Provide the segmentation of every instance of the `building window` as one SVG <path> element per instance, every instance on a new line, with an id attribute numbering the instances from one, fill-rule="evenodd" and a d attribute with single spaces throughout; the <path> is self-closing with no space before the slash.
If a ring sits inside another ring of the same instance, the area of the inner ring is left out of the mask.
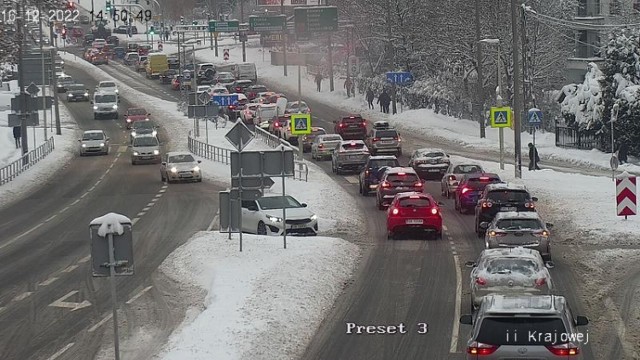
<path id="1" fill-rule="evenodd" d="M 578 3 L 578 16 L 582 17 L 587 16 L 587 0 L 579 0 Z"/>
<path id="2" fill-rule="evenodd" d="M 635 11 L 640 12 L 640 0 L 634 0 L 633 4 L 633 8 Z"/>
<path id="3" fill-rule="evenodd" d="M 611 0 L 609 10 L 609 14 L 612 15 L 620 15 L 621 11 L 621 4 L 619 0 Z M 634 2 L 634 6 L 635 8 L 635 4 Z M 638 1 L 636 0 L 635 0 L 636 2 Z"/>

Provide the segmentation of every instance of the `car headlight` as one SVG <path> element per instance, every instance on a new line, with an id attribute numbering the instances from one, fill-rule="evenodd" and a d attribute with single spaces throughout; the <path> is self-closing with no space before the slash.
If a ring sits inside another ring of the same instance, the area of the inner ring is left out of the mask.
<path id="1" fill-rule="evenodd" d="M 134 131 L 132 131 L 131 134 L 134 138 L 136 136 L 136 132 Z"/>
<path id="2" fill-rule="evenodd" d="M 100 143 L 100 147 L 104 147 L 105 145 L 105 143 Z"/>
<path id="3" fill-rule="evenodd" d="M 169 170 L 173 173 L 177 173 L 177 168 L 175 167 L 173 167 Z"/>
<path id="4" fill-rule="evenodd" d="M 317 220 L 317 215 L 313 214 L 310 218 L 312 220 Z"/>
<path id="5" fill-rule="evenodd" d="M 139 154 L 139 152 L 135 151 L 133 153 L 134 156 L 138 156 Z"/>
<path id="6" fill-rule="evenodd" d="M 59 84 L 56 86 L 59 88 L 63 87 L 63 85 Z"/>
<path id="7" fill-rule="evenodd" d="M 99 109 L 97 108 L 99 107 L 94 105 L 93 108 L 95 110 Z"/>
<path id="8" fill-rule="evenodd" d="M 155 155 L 159 155 L 160 154 L 159 150 L 154 150 L 153 153 Z"/>
<path id="9" fill-rule="evenodd" d="M 194 172 L 199 172 L 200 170 L 201 169 L 197 166 L 196 165 L 193 169 Z"/>
<path id="10" fill-rule="evenodd" d="M 277 223 L 282 222 L 282 218 L 277 217 L 273 216 L 267 216 L 267 218 L 269 221 Z"/>
<path id="11" fill-rule="evenodd" d="M 118 89 L 115 89 L 115 92 L 116 94 L 120 92 L 119 91 Z"/>
<path id="12" fill-rule="evenodd" d="M 118 107 L 115 103 L 112 107 L 115 111 Z"/>
<path id="13" fill-rule="evenodd" d="M 87 93 L 86 91 L 84 94 L 85 97 L 88 97 L 89 95 L 88 91 Z"/>
<path id="14" fill-rule="evenodd" d="M 86 146 L 86 144 L 81 144 L 81 147 L 85 148 Z"/>
<path id="15" fill-rule="evenodd" d="M 72 93 L 68 93 L 67 96 L 69 97 L 73 97 L 73 94 Z"/>
<path id="16" fill-rule="evenodd" d="M 145 121 L 149 121 L 150 119 L 149 118 L 145 118 Z"/>

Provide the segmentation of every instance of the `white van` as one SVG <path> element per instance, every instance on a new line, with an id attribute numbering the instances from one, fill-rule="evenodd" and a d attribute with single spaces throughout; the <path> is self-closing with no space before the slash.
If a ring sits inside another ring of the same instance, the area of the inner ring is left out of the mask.
<path id="1" fill-rule="evenodd" d="M 256 67 L 254 63 L 242 63 L 240 64 L 235 64 L 234 68 L 232 72 L 236 80 L 251 80 L 255 85 L 257 82 L 257 72 Z"/>
<path id="2" fill-rule="evenodd" d="M 105 117 L 114 119 L 118 119 L 118 94 L 114 92 L 96 92 L 93 96 L 93 100 L 91 101 L 93 108 L 94 119 L 97 119 L 101 117 Z"/>

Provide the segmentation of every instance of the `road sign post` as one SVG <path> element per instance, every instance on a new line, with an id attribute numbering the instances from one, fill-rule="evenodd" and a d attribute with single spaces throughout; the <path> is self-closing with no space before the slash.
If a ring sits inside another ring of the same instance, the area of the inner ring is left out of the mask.
<path id="1" fill-rule="evenodd" d="M 310 135 L 312 130 L 311 125 L 311 114 L 291 114 L 290 119 L 290 130 L 292 135 L 298 136 L 298 142 L 300 159 L 303 157 L 303 146 L 302 135 Z"/>
<path id="2" fill-rule="evenodd" d="M 631 176 L 626 171 L 616 177 L 616 193 L 617 215 L 620 216 L 624 216 L 626 221 L 628 216 L 637 214 L 637 203 L 636 196 L 637 198 L 636 176 Z"/>
<path id="3" fill-rule="evenodd" d="M 397 100 L 396 95 L 397 91 L 396 86 L 398 85 L 402 86 L 410 84 L 413 80 L 413 75 L 409 72 L 387 72 L 386 75 L 387 82 L 392 83 L 392 113 L 395 114 L 397 113 Z"/>
<path id="4" fill-rule="evenodd" d="M 120 360 L 118 328 L 116 283 L 115 279 L 117 275 L 124 276 L 129 276 L 134 274 L 132 230 L 132 223 L 130 219 L 123 215 L 114 213 L 110 213 L 101 217 L 93 219 L 90 223 L 91 250 L 93 277 L 99 277 L 110 276 L 112 304 L 112 315 L 114 334 L 114 341 L 115 359 Z"/>
<path id="5" fill-rule="evenodd" d="M 499 129 L 499 137 L 500 159 L 500 168 L 504 170 L 504 134 L 503 129 L 506 127 L 510 127 L 512 122 L 512 112 L 510 107 L 491 107 L 490 111 L 491 127 Z"/>
<path id="6" fill-rule="evenodd" d="M 536 108 L 531 108 L 528 112 L 528 116 L 527 118 L 529 126 L 531 127 L 533 140 L 532 139 L 534 148 L 536 144 L 536 129 L 543 124 L 543 114 L 541 110 Z M 537 160 L 535 156 L 533 160 L 534 169 L 538 168 L 537 167 Z"/>

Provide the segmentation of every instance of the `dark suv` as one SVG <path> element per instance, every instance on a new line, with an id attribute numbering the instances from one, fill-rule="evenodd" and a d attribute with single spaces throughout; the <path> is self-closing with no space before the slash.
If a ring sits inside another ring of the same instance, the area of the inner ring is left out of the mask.
<path id="1" fill-rule="evenodd" d="M 458 186 L 454 195 L 455 209 L 463 214 L 475 208 L 480 195 L 487 185 L 502 182 L 500 178 L 497 174 L 489 173 L 476 173 L 472 174 L 468 174 L 463 177 Z"/>
<path id="2" fill-rule="evenodd" d="M 367 126 L 366 120 L 360 115 L 348 115 L 350 116 L 343 117 L 339 120 L 334 121 L 335 126 L 334 129 L 334 133 L 338 134 L 345 140 L 364 140 L 366 136 Z"/>
<path id="3" fill-rule="evenodd" d="M 384 210 L 389 206 L 398 193 L 409 192 L 424 192 L 424 184 L 416 172 L 412 168 L 404 167 L 387 168 L 380 180 L 380 182 L 377 188 L 376 199 L 376 204 L 379 210 Z"/>
<path id="4" fill-rule="evenodd" d="M 400 165 L 398 159 L 394 156 L 370 156 L 368 159 L 363 169 L 359 175 L 359 184 L 360 194 L 367 196 L 370 191 L 377 189 L 381 177 L 386 169 L 390 167 L 399 167 Z"/>
<path id="5" fill-rule="evenodd" d="M 536 197 L 532 197 L 524 185 L 509 183 L 500 183 L 496 184 L 491 184 L 486 186 L 476 205 L 475 212 L 475 231 L 479 237 L 483 237 L 485 233 L 485 229 L 483 229 L 478 225 L 482 222 L 491 222 L 497 213 L 501 211 L 513 211 L 517 212 L 530 211 L 536 211 L 534 202 L 538 200 Z"/>

